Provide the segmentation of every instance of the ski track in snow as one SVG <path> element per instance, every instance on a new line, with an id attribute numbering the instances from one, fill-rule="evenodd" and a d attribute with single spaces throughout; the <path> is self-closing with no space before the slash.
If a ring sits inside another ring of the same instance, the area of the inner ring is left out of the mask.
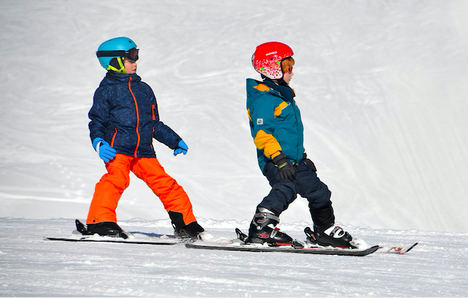
<path id="1" fill-rule="evenodd" d="M 365 257 L 351 257 L 215 251 L 188 249 L 181 245 L 167 247 L 125 244 L 55 242 L 43 240 L 44 236 L 68 236 L 74 227 L 74 219 L 35 220 L 31 219 L 0 218 L 0 296 L 235 296 L 456 296 L 464 296 L 468 290 L 466 275 L 468 271 L 468 234 L 437 233 L 414 231 L 355 229 L 349 231 L 355 236 L 364 239 L 370 244 L 393 245 L 408 245 L 415 241 L 419 242 L 418 246 L 406 255 L 396 255 L 376 253 Z M 149 221 L 136 219 L 120 223 L 126 230 L 165 233 L 171 233 L 168 220 Z M 233 229 L 237 226 L 246 229 L 247 222 L 232 222 L 226 223 L 201 219 L 202 223 L 210 233 L 217 236 L 234 237 Z M 298 239 L 303 239 L 300 229 L 304 224 L 285 225 L 283 229 Z"/>

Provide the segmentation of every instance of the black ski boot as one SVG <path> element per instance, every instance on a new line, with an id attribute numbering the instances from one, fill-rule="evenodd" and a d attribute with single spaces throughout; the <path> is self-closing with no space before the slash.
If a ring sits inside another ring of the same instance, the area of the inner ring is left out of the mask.
<path id="1" fill-rule="evenodd" d="M 357 248 L 352 242 L 352 237 L 349 233 L 344 231 L 341 227 L 334 225 L 324 230 L 320 230 L 317 226 L 314 226 L 314 231 L 307 227 L 304 231 L 307 237 L 307 241 L 310 243 L 315 244 L 322 246 L 329 246 L 343 248 Z"/>
<path id="2" fill-rule="evenodd" d="M 126 239 L 128 238 L 128 234 L 120 228 L 120 227 L 117 223 L 113 222 L 101 222 L 93 224 L 87 224 L 86 228 L 84 225 L 80 223 L 84 227 L 78 227 L 78 222 L 77 225 L 77 229 L 84 235 L 90 235 L 97 234 L 101 236 L 105 236 L 121 238 Z"/>
<path id="3" fill-rule="evenodd" d="M 203 227 L 199 225 L 197 221 L 192 222 L 188 224 L 185 224 L 182 213 L 174 211 L 169 211 L 168 213 L 171 220 L 171 223 L 174 229 L 174 235 L 183 239 L 192 240 L 200 239 L 200 234 L 204 231 Z"/>
<path id="4" fill-rule="evenodd" d="M 202 227 L 195 221 L 188 224 L 178 229 L 174 226 L 174 232 L 176 236 L 181 238 L 184 239 L 190 239 L 195 240 L 200 239 L 200 235 L 203 231 L 204 233 L 204 228 Z"/>
<path id="5" fill-rule="evenodd" d="M 276 226 L 279 222 L 279 217 L 277 216 L 271 211 L 265 208 L 258 208 L 256 213 L 250 225 L 248 238 L 246 240 L 247 243 L 266 243 L 271 246 L 291 245 L 293 240 L 290 236 L 280 231 Z"/>

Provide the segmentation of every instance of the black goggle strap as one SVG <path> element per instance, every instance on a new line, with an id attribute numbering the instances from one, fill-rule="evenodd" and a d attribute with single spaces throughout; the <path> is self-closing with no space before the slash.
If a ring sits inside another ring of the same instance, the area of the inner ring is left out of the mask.
<path id="1" fill-rule="evenodd" d="M 117 57 L 115 56 L 121 57 L 125 57 L 132 60 L 137 61 L 139 57 L 138 56 L 139 50 L 135 48 L 133 48 L 127 51 L 120 50 L 108 51 L 97 51 L 96 53 L 97 57 Z"/>

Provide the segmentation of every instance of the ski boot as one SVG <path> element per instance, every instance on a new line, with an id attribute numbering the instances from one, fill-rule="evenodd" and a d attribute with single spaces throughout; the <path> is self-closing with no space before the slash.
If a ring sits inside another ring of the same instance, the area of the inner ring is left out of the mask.
<path id="1" fill-rule="evenodd" d="M 194 221 L 178 229 L 175 225 L 174 228 L 174 232 L 175 236 L 176 236 L 183 239 L 184 240 L 194 240 L 201 239 L 201 233 L 205 232 L 204 231 L 204 228 L 195 221 Z"/>
<path id="2" fill-rule="evenodd" d="M 204 232 L 204 228 L 199 225 L 197 221 L 190 222 L 189 224 L 185 224 L 183 216 L 181 212 L 169 211 L 168 213 L 171 220 L 171 223 L 174 229 L 175 236 L 180 238 L 183 240 L 194 240 L 201 239 L 200 234 Z"/>
<path id="3" fill-rule="evenodd" d="M 247 243 L 259 243 L 261 244 L 266 243 L 271 246 L 291 245 L 293 240 L 290 236 L 280 231 L 276 226 L 279 222 L 279 217 L 277 216 L 271 211 L 265 208 L 258 208 L 256 213 L 250 225 L 248 238 L 244 241 Z"/>
<path id="4" fill-rule="evenodd" d="M 90 235 L 97 234 L 101 236 L 105 236 L 121 238 L 126 239 L 130 236 L 115 222 L 101 222 L 93 224 L 87 224 L 86 226 L 77 220 L 76 221 L 77 230 L 84 235 Z"/>
<path id="5" fill-rule="evenodd" d="M 344 231 L 340 226 L 333 225 L 325 230 L 320 230 L 316 225 L 313 232 L 308 226 L 304 231 L 307 237 L 307 240 L 309 243 L 321 246 L 329 246 L 343 248 L 357 248 L 352 241 L 352 237 L 349 233 Z"/>

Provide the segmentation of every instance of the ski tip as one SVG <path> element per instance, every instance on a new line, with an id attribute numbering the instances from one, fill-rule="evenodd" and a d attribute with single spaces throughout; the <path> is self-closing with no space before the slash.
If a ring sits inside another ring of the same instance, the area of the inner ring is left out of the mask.
<path id="1" fill-rule="evenodd" d="M 406 253 L 413 249 L 417 244 L 418 246 L 418 242 L 416 242 L 410 246 L 405 252 Z"/>
<path id="2" fill-rule="evenodd" d="M 401 246 L 395 246 L 389 247 L 379 246 L 379 249 L 382 249 L 382 252 L 385 253 L 389 253 L 401 255 L 405 254 L 412 250 L 417 244 L 418 246 L 418 242 L 416 242 L 414 243 L 406 248 L 407 247 Z"/>

